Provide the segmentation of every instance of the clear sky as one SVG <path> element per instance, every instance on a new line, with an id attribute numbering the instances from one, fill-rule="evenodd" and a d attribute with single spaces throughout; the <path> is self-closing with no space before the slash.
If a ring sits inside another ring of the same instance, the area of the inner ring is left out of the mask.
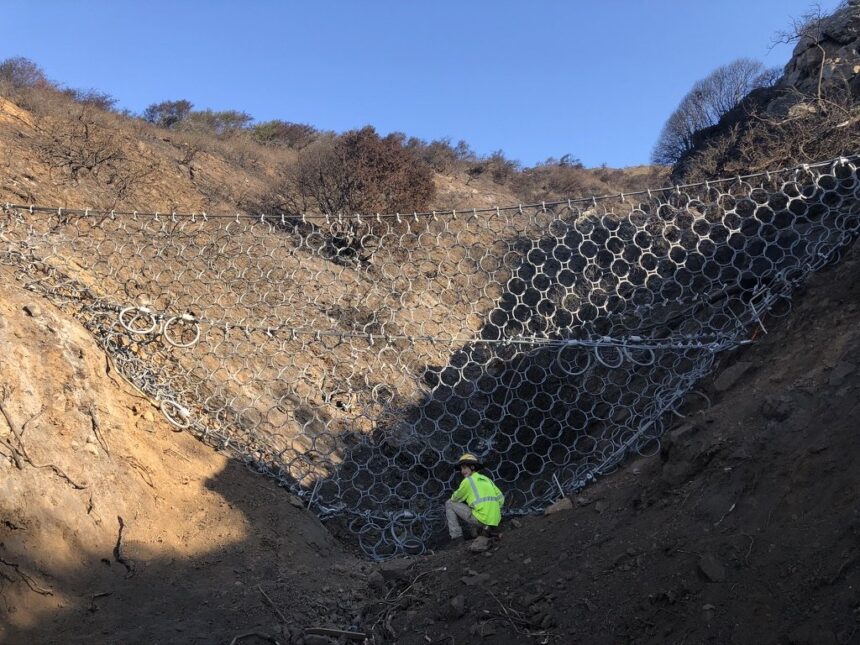
<path id="1" fill-rule="evenodd" d="M 261 121 L 276 118 L 342 131 L 370 124 L 383 134 L 396 130 L 425 139 L 464 139 L 481 155 L 501 148 L 507 156 L 527 165 L 569 153 L 591 167 L 604 163 L 615 167 L 646 163 L 663 123 L 695 81 L 737 57 L 751 57 L 780 68 L 787 62 L 791 48 L 781 45 L 769 51 L 772 36 L 809 8 L 809 0 L 341 0 L 168 0 L 0 0 L 4 27 L 0 57 L 24 56 L 41 65 L 51 79 L 74 88 L 103 90 L 118 99 L 118 106 L 140 113 L 149 103 L 184 97 L 200 108 L 243 110 Z M 820 0 L 823 12 L 830 13 L 839 0 Z"/>

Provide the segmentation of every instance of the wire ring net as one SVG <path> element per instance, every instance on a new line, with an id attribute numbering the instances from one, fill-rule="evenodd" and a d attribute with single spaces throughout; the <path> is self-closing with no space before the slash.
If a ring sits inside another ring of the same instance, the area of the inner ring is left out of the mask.
<path id="1" fill-rule="evenodd" d="M 747 342 L 751 326 L 764 326 L 767 311 L 784 310 L 793 288 L 808 274 L 837 259 L 860 232 L 860 173 L 853 158 L 680 189 L 649 191 L 638 204 L 627 196 L 477 212 L 363 217 L 225 217 L 54 211 L 7 205 L 0 218 L 0 262 L 14 266 L 18 280 L 76 316 L 97 338 L 125 379 L 157 404 L 171 423 L 240 458 L 254 470 L 277 478 L 322 517 L 337 518 L 372 559 L 424 551 L 443 530 L 442 504 L 454 482 L 452 463 L 465 450 L 487 458 L 489 472 L 507 495 L 507 513 L 529 513 L 613 470 L 631 453 L 654 454 L 665 427 L 713 365 L 715 354 Z"/>

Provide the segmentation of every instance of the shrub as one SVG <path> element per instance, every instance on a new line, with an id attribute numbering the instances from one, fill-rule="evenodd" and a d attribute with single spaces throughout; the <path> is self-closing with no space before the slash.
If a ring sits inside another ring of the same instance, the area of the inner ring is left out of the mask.
<path id="1" fill-rule="evenodd" d="M 208 132 L 220 137 L 228 137 L 246 128 L 253 120 L 252 116 L 244 112 L 235 110 L 217 111 L 208 109 L 199 111 L 191 111 L 182 122 L 181 128 L 189 130 Z"/>
<path id="2" fill-rule="evenodd" d="M 143 119 L 148 122 L 167 129 L 173 129 L 179 126 L 188 116 L 191 112 L 193 104 L 187 100 L 165 101 L 149 105 L 143 112 Z"/>
<path id="3" fill-rule="evenodd" d="M 405 145 L 417 157 L 425 162 L 438 173 L 451 173 L 458 169 L 464 162 L 477 161 L 477 157 L 474 152 L 465 141 L 460 140 L 456 146 L 452 146 L 449 138 L 440 138 L 429 142 L 413 137 L 408 139 Z"/>
<path id="4" fill-rule="evenodd" d="M 93 89 L 84 90 L 68 88 L 61 92 L 74 101 L 83 105 L 91 106 L 104 111 L 113 111 L 117 100 L 109 94 Z"/>
<path id="5" fill-rule="evenodd" d="M 14 90 L 28 88 L 48 87 L 52 85 L 48 80 L 43 71 L 37 64 L 23 57 L 14 57 L 3 60 L 0 64 L 0 84 Z"/>
<path id="6" fill-rule="evenodd" d="M 513 181 L 513 187 L 520 200 L 526 203 L 532 203 L 580 196 L 587 194 L 603 192 L 603 187 L 598 179 L 590 172 L 584 169 L 581 163 L 570 155 L 566 155 L 560 159 L 550 158 L 532 168 L 527 168 L 517 175 Z"/>
<path id="7" fill-rule="evenodd" d="M 315 128 L 306 124 L 288 122 L 281 120 L 273 120 L 261 123 L 250 128 L 251 137 L 260 144 L 270 146 L 284 146 L 300 150 L 313 142 L 319 132 Z"/>
<path id="8" fill-rule="evenodd" d="M 341 215 L 426 211 L 435 193 L 431 168 L 403 145 L 403 137 L 396 134 L 381 138 L 371 126 L 340 135 L 321 137 L 299 152 L 298 161 L 287 168 L 275 189 L 265 200 L 265 208 L 296 217 L 308 212 Z M 315 227 L 325 235 L 327 242 L 320 254 L 338 263 L 368 262 L 374 249 L 364 248 L 362 239 L 367 232 L 388 232 L 392 223 L 365 219 L 362 223 L 349 219 L 344 221 L 321 224 Z M 313 226 L 295 222 L 294 226 Z M 409 227 L 405 220 L 401 226 Z"/>
<path id="9" fill-rule="evenodd" d="M 520 167 L 518 162 L 506 158 L 502 150 L 497 150 L 487 157 L 479 160 L 468 167 L 466 172 L 469 177 L 469 181 L 474 178 L 485 175 L 489 176 L 496 184 L 504 184 L 511 180 L 518 172 Z"/>
<path id="10" fill-rule="evenodd" d="M 297 163 L 288 170 L 279 188 L 281 208 L 289 214 L 298 215 L 307 211 L 340 215 L 383 212 L 409 212 L 426 210 L 435 192 L 429 167 L 408 151 L 396 135 L 381 138 L 371 126 L 335 137 L 331 137 L 317 141 L 301 151 Z"/>

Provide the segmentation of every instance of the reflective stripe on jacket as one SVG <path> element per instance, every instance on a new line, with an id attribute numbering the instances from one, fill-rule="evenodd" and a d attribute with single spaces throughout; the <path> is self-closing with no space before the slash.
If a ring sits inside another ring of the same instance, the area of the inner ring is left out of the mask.
<path id="1" fill-rule="evenodd" d="M 450 499 L 456 502 L 464 502 L 470 507 L 475 518 L 483 524 L 489 526 L 498 526 L 501 520 L 501 508 L 504 502 L 504 496 L 491 479 L 479 473 L 474 473 L 463 480 Z"/>

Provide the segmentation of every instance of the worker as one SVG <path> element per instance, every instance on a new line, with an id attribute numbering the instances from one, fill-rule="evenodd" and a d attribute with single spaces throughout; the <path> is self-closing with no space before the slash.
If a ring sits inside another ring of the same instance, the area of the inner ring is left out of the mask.
<path id="1" fill-rule="evenodd" d="M 485 542 L 489 533 L 500 524 L 504 496 L 491 479 L 478 472 L 482 467 L 480 460 L 472 453 L 465 453 L 456 462 L 464 479 L 445 505 L 446 515 L 449 533 L 452 540 L 460 540 L 464 537 L 460 520 L 478 529 L 481 534 L 479 538 Z"/>

